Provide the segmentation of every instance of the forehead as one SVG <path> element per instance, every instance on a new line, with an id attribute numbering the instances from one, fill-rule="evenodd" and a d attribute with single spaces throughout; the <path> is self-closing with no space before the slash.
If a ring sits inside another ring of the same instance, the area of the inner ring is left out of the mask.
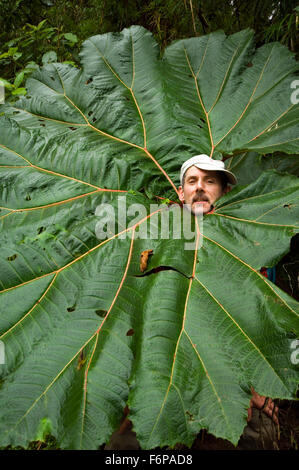
<path id="1" fill-rule="evenodd" d="M 214 177 L 218 180 L 220 181 L 221 179 L 217 171 L 206 170 L 200 169 L 194 166 L 192 166 L 187 170 L 185 174 L 185 178 L 186 180 L 192 177 Z"/>

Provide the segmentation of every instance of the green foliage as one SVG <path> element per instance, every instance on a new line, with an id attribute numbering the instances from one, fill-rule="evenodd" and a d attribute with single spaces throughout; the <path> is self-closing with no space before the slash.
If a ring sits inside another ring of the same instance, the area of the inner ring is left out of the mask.
<path id="1" fill-rule="evenodd" d="M 58 61 L 77 64 L 80 45 L 85 38 L 95 34 L 111 31 L 118 31 L 133 24 L 139 24 L 152 31 L 162 50 L 173 40 L 204 34 L 220 29 L 229 34 L 251 26 L 255 31 L 258 45 L 275 40 L 280 41 L 294 51 L 298 50 L 298 38 L 296 31 L 299 16 L 295 14 L 296 0 L 286 0 L 279 2 L 272 0 L 255 0 L 251 2 L 236 0 L 211 0 L 207 2 L 196 0 L 126 0 L 80 0 L 76 2 L 68 0 L 0 0 L 0 62 L 0 75 L 12 84 L 17 74 L 24 70 L 29 61 L 42 65 L 42 55 L 52 50 L 56 52 Z"/>
<path id="2" fill-rule="evenodd" d="M 52 435 L 48 434 L 47 434 L 44 439 L 45 440 L 35 440 L 29 443 L 27 447 L 25 448 L 21 446 L 11 446 L 11 445 L 4 447 L 0 447 L 0 450 L 10 450 L 14 451 L 21 450 L 60 450 L 58 444 L 56 440 Z"/>
<path id="3" fill-rule="evenodd" d="M 298 384 L 298 367 L 290 361 L 290 345 L 299 334 L 299 304 L 260 274 L 260 266 L 274 266 L 288 251 L 291 237 L 298 231 L 299 178 L 270 168 L 248 185 L 240 185 L 217 201 L 214 212 L 205 216 L 203 229 L 191 218 L 196 243 L 186 251 L 187 236 L 174 237 L 176 228 L 184 213 L 177 204 L 170 211 L 164 203 L 160 209 L 170 213 L 169 237 L 138 238 L 143 230 L 149 236 L 148 218 L 161 228 L 161 218 L 156 218 L 152 206 L 161 197 L 177 202 L 178 171 L 183 161 L 195 153 L 205 152 L 216 158 L 239 158 L 240 153 L 298 153 L 298 107 L 290 103 L 290 85 L 296 76 L 297 65 L 292 54 L 280 44 L 267 44 L 255 50 L 252 31 L 245 30 L 228 37 L 221 32 L 175 42 L 166 48 L 163 58 L 150 32 L 135 26 L 119 34 L 97 35 L 84 42 L 80 55 L 82 68 L 50 62 L 27 79 L 28 95 L 14 104 L 2 106 L 0 119 L 1 231 L 2 263 L 0 273 L 1 296 L 0 339 L 5 343 L 6 363 L 1 366 L 0 413 L 0 445 L 23 445 L 51 431 L 61 448 L 94 449 L 108 440 L 120 422 L 124 406 L 128 404 L 133 425 L 143 449 L 183 443 L 190 446 L 201 428 L 236 444 L 245 425 L 252 387 L 262 395 L 293 400 Z M 99 241 L 95 229 L 108 203 L 116 209 L 119 195 L 126 195 L 127 207 L 140 202 L 145 214 L 128 213 L 124 223 L 121 210 L 116 218 L 117 234 Z M 144 271 L 139 267 L 142 252 L 153 250 Z M 122 238 L 123 229 L 131 236 Z"/>
<path id="4" fill-rule="evenodd" d="M 38 68 L 38 65 L 34 62 L 28 62 L 25 68 L 19 71 L 16 75 L 12 83 L 5 79 L 0 77 L 0 81 L 4 84 L 6 91 L 6 98 L 11 102 L 15 101 L 15 97 L 18 95 L 25 95 L 27 92 L 25 87 L 20 85 L 24 83 L 26 79 L 32 72 Z"/>
<path id="5" fill-rule="evenodd" d="M 35 439 L 36 441 L 45 442 L 47 437 L 50 435 L 51 435 L 52 429 L 52 425 L 51 420 L 50 420 L 47 418 L 43 418 L 42 420 L 41 418 L 39 425 L 36 437 Z"/>
<path id="6" fill-rule="evenodd" d="M 264 30 L 264 37 L 266 42 L 278 41 L 289 46 L 292 51 L 298 51 L 298 39 L 297 35 L 298 25 L 298 17 L 299 13 L 298 9 L 299 7 L 296 7 L 294 12 L 289 13 L 279 20 L 275 21 Z"/>
<path id="7" fill-rule="evenodd" d="M 45 64 L 56 62 L 57 62 L 57 55 L 55 51 L 50 51 L 46 53 L 45 53 L 42 58 L 42 63 Z"/>
<path id="8" fill-rule="evenodd" d="M 6 98 L 10 101 L 15 101 L 15 95 L 26 94 L 26 89 L 24 85 L 26 79 L 39 65 L 59 61 L 75 65 L 75 60 L 76 54 L 75 49 L 78 42 L 77 36 L 71 33 L 65 33 L 57 28 L 47 26 L 47 19 L 40 22 L 37 26 L 27 23 L 19 31 L 17 36 L 2 45 L 0 52 L 0 69 L 2 73 L 1 81 L 5 81 L 5 86 L 8 92 Z"/>

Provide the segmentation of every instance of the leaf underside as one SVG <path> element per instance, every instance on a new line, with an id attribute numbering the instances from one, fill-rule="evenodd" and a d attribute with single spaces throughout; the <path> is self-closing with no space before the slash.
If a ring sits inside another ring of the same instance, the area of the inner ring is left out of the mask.
<path id="1" fill-rule="evenodd" d="M 185 159 L 202 152 L 214 158 L 252 151 L 262 154 L 275 152 L 298 153 L 298 109 L 289 99 L 297 65 L 289 50 L 274 42 L 254 50 L 252 31 L 246 30 L 228 37 L 221 32 L 173 43 L 160 60 L 158 47 L 149 32 L 135 25 L 121 33 L 96 36 L 85 41 L 81 52 L 82 70 L 60 63 L 46 65 L 26 81 L 28 95 L 13 105 L 3 105 L 0 120 L 0 186 L 1 202 L 0 339 L 5 348 L 5 364 L 0 364 L 0 445 L 25 445 L 34 440 L 43 422 L 51 423 L 51 431 L 62 449 L 95 449 L 108 440 L 119 425 L 126 403 L 142 449 L 179 443 L 190 445 L 201 428 L 236 444 L 246 424 L 251 385 L 258 393 L 277 398 L 294 399 L 298 382 L 298 367 L 290 361 L 292 342 L 299 334 L 299 304 L 258 272 L 262 266 L 274 266 L 288 250 L 290 239 L 298 230 L 298 178 L 271 170 L 265 171 L 248 186 L 240 185 L 216 202 L 215 211 L 205 216 L 202 227 L 193 219 L 193 249 L 186 250 L 187 237 L 175 238 L 175 230 L 184 214 L 180 207 L 161 204 L 161 197 L 178 203 L 179 168 Z M 104 240 L 97 238 L 96 228 L 104 207 L 118 208 L 125 200 L 127 207 L 142 203 L 145 212 L 136 219 L 132 211 L 124 221 L 118 210 L 117 231 Z M 169 238 L 150 237 L 150 224 L 160 230 L 163 216 L 168 210 L 170 219 Z M 140 268 L 141 252 L 151 250 L 144 273 Z M 149 238 L 139 237 L 142 230 Z"/>

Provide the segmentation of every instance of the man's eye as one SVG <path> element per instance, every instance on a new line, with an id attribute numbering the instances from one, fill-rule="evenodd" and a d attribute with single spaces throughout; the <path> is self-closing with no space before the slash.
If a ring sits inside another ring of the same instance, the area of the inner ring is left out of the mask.
<path id="1" fill-rule="evenodd" d="M 215 180 L 208 180 L 208 183 L 215 183 Z"/>

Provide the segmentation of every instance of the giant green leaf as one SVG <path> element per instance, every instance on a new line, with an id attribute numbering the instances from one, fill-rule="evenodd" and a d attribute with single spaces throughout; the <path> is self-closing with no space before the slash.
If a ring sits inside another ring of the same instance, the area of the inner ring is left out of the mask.
<path id="1" fill-rule="evenodd" d="M 226 168 L 233 172 L 236 176 L 240 185 L 245 185 L 254 181 L 266 170 L 271 169 L 275 169 L 280 172 L 293 174 L 299 177 L 299 156 L 295 154 L 290 155 L 286 155 L 278 152 L 273 154 L 265 155 L 261 155 L 254 151 L 250 151 L 226 159 L 225 164 Z"/>
<path id="2" fill-rule="evenodd" d="M 27 80 L 28 95 L 12 106 L 2 106 L 0 121 L 1 222 L 0 319 L 0 339 L 5 348 L 5 363 L 0 365 L 0 445 L 25 445 L 37 436 L 43 422 L 51 423 L 51 431 L 62 448 L 93 449 L 106 442 L 119 425 L 126 403 L 142 449 L 179 443 L 191 444 L 201 427 L 236 444 L 245 426 L 251 385 L 259 394 L 294 399 L 298 382 L 298 366 L 291 361 L 291 344 L 299 334 L 298 303 L 258 273 L 261 266 L 272 266 L 288 251 L 290 239 L 298 230 L 298 178 L 269 169 L 248 185 L 237 187 L 217 202 L 214 212 L 206 215 L 202 225 L 192 217 L 191 224 L 194 236 L 192 249 L 185 249 L 190 237 L 176 230 L 186 213 L 177 205 L 159 204 L 166 197 L 177 203 L 178 173 L 183 160 L 204 151 L 214 158 L 247 151 L 299 153 L 295 126 L 298 108 L 290 102 L 290 87 L 297 65 L 288 50 L 275 43 L 254 50 L 253 33 L 247 30 L 226 38 L 221 32 L 177 42 L 167 48 L 161 60 L 157 46 L 149 32 L 138 26 L 119 33 L 96 36 L 85 41 L 81 54 L 82 70 L 63 64 L 48 64 Z M 116 211 L 115 225 L 107 223 L 107 238 L 99 240 L 97 228 L 109 204 Z M 145 272 L 140 269 L 141 252 L 153 249 Z M 169 215 L 168 238 L 161 235 L 165 213 Z"/>

